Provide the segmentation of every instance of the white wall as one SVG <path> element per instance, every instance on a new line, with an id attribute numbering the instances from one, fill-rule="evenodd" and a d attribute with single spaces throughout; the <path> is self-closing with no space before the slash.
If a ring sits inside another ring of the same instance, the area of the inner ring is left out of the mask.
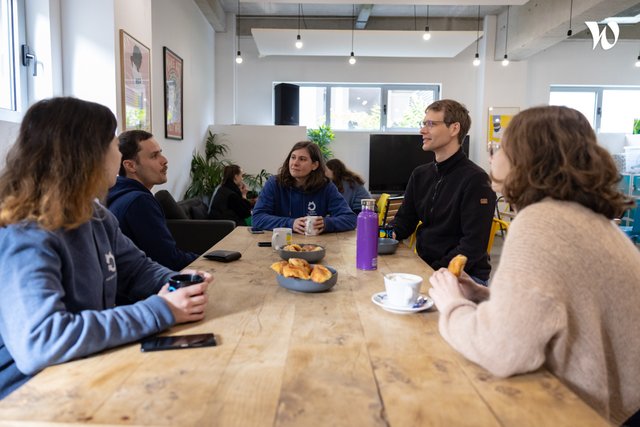
<path id="1" fill-rule="evenodd" d="M 193 151 L 203 146 L 208 126 L 214 122 L 214 101 L 215 97 L 214 82 L 214 55 L 215 33 L 194 1 L 152 0 L 152 96 L 154 108 L 152 113 L 153 132 L 169 161 L 168 182 L 162 186 L 154 187 L 154 191 L 165 188 L 178 200 L 182 199 L 190 182 L 189 171 Z M 163 50 L 165 46 L 183 59 L 183 140 L 165 139 L 164 116 L 164 95 Z"/>

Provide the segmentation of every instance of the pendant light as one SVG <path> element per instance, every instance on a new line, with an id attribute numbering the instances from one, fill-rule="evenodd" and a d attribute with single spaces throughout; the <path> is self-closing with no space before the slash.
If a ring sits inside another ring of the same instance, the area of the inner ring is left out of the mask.
<path id="1" fill-rule="evenodd" d="M 238 26 L 239 22 L 240 4 L 240 0 L 238 0 L 237 3 L 236 25 L 237 45 L 237 54 L 235 60 L 236 64 L 242 64 L 243 60 L 240 49 L 239 42 L 240 44 L 239 32 L 239 28 Z"/>
<path id="2" fill-rule="evenodd" d="M 351 45 L 351 49 L 350 56 L 348 61 L 350 65 L 353 65 L 357 63 L 354 53 L 354 44 L 355 22 L 355 4 L 353 4 L 352 7 L 352 30 Z"/>
<path id="3" fill-rule="evenodd" d="M 639 67 L 640 69 L 640 55 L 639 55 L 636 62 L 635 63 L 635 67 Z"/>
<path id="4" fill-rule="evenodd" d="M 506 66 L 505 67 L 509 65 L 508 54 L 507 56 L 508 40 L 509 16 L 510 6 L 508 6 L 507 13 L 507 18 L 505 32 L 505 43 L 504 58 L 502 61 L 502 66 Z"/>
<path id="5" fill-rule="evenodd" d="M 298 29 L 297 36 L 295 44 L 296 49 L 300 49 L 303 47 L 303 43 L 301 39 L 300 30 L 301 11 L 302 7 L 301 3 L 299 3 L 298 6 Z"/>
<path id="6" fill-rule="evenodd" d="M 477 28 L 476 47 L 476 51 L 475 56 L 473 62 L 473 66 L 477 67 L 481 63 L 479 55 L 479 38 L 480 18 L 480 6 L 478 6 L 477 21 Z"/>
<path id="7" fill-rule="evenodd" d="M 570 37 L 572 36 L 572 8 L 573 0 L 570 0 L 570 8 L 569 25 L 569 29 L 567 33 L 567 36 Z"/>
<path id="8" fill-rule="evenodd" d="M 426 41 L 430 40 L 431 36 L 429 26 L 429 5 L 427 5 L 427 9 L 426 22 L 425 31 L 423 35 L 423 39 Z"/>

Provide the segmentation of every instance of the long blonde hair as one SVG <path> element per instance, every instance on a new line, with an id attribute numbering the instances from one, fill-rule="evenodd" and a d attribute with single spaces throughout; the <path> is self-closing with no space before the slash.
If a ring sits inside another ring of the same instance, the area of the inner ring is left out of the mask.
<path id="1" fill-rule="evenodd" d="M 108 190 L 109 180 L 105 172 L 105 157 L 110 144 L 114 138 L 117 122 L 112 112 L 106 107 L 99 104 L 68 97 L 61 97 L 41 101 L 33 105 L 24 116 L 17 140 L 7 155 L 6 166 L 0 177 L 0 227 L 24 221 L 36 221 L 43 229 L 54 230 L 59 228 L 74 229 L 90 219 L 93 212 L 93 200 L 97 197 L 102 198 Z"/>

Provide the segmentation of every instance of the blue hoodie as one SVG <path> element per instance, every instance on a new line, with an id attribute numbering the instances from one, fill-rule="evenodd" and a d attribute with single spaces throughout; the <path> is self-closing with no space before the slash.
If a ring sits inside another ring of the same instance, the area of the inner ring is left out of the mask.
<path id="1" fill-rule="evenodd" d="M 0 398 L 4 397 L 45 367 L 85 356 L 140 339 L 168 328 L 174 324 L 175 320 L 169 307 L 157 293 L 173 272 L 152 261 L 121 233 L 116 218 L 107 210 L 96 202 L 93 219 L 72 230 L 45 231 L 32 221 L 0 227 L 0 282 L 3 286 L 0 301 Z M 134 304 L 116 307 L 116 296 L 139 302 Z"/>
<path id="2" fill-rule="evenodd" d="M 107 201 L 108 208 L 118 219 L 122 232 L 133 241 L 135 245 L 155 261 L 173 270 L 181 270 L 198 258 L 198 254 L 179 249 L 166 224 L 166 219 L 160 204 L 153 195 L 143 184 L 136 180 L 124 177 L 118 175 L 116 184 L 109 190 Z"/>
<path id="3" fill-rule="evenodd" d="M 353 230 L 356 226 L 356 215 L 349 207 L 347 203 L 334 184 L 330 182 L 314 193 L 306 193 L 294 187 L 284 187 L 278 184 L 275 176 L 271 176 L 268 180 L 260 194 L 253 210 L 253 217 L 252 221 L 253 227 L 268 230 L 280 227 L 287 227 L 292 228 L 295 219 L 306 216 L 324 216 L 325 227 L 324 232 L 335 232 Z"/>

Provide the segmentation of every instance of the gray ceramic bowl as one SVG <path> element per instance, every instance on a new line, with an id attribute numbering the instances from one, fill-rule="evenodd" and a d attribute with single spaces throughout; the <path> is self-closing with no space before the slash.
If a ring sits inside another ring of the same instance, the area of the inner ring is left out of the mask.
<path id="1" fill-rule="evenodd" d="M 290 258 L 300 258 L 305 260 L 310 263 L 317 263 L 324 258 L 326 252 L 324 247 L 317 245 L 315 245 L 322 249 L 313 251 L 288 251 L 281 249 L 277 251 L 282 259 L 287 260 Z"/>
<path id="2" fill-rule="evenodd" d="M 389 238 L 378 238 L 378 254 L 380 255 L 391 254 L 395 253 L 399 243 L 399 241 L 395 239 Z"/>
<path id="3" fill-rule="evenodd" d="M 283 287 L 290 290 L 308 293 L 314 293 L 327 291 L 335 285 L 337 281 L 338 275 L 337 271 L 333 268 L 329 266 L 324 266 L 332 273 L 332 277 L 328 280 L 322 283 L 317 283 L 310 280 L 306 280 L 290 277 L 285 277 L 279 274 L 276 275 L 278 284 Z"/>

